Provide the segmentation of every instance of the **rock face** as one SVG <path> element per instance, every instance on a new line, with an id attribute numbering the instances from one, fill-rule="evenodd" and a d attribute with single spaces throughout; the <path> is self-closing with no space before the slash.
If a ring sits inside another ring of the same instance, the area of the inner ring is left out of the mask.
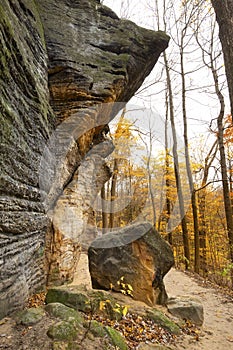
<path id="1" fill-rule="evenodd" d="M 0 65 L 0 166 L 1 170 L 0 175 L 0 318 L 22 305 L 29 295 L 38 288 L 45 284 L 44 269 L 44 254 L 45 236 L 48 225 L 48 219 L 45 214 L 40 199 L 40 192 L 38 182 L 38 171 L 40 160 L 45 144 L 53 127 L 55 119 L 50 111 L 47 72 L 47 56 L 42 27 L 37 8 L 33 1 L 13 1 L 3 0 L 0 4 L 0 46 L 1 50 Z"/>
<path id="2" fill-rule="evenodd" d="M 152 227 L 149 223 L 140 223 L 128 227 L 116 232 L 106 234 L 94 241 L 88 249 L 89 267 L 93 288 L 100 289 L 112 289 L 116 291 L 123 291 L 129 294 L 128 290 L 133 289 L 132 293 L 134 299 L 143 301 L 149 305 L 153 305 L 159 300 L 165 299 L 160 295 L 165 293 L 165 289 L 163 283 L 163 277 L 170 269 L 174 263 L 173 253 L 170 247 L 157 232 Z M 158 282 L 153 288 L 152 284 L 157 278 Z"/>
<path id="3" fill-rule="evenodd" d="M 78 256 L 77 226 L 64 227 L 64 223 L 60 216 L 67 219 L 66 209 L 76 207 L 80 233 L 84 232 L 88 219 L 86 208 L 101 185 L 109 175 L 104 164 L 100 172 L 95 190 L 86 198 L 87 189 L 90 179 L 88 168 L 78 169 L 92 146 L 103 141 L 102 134 L 106 124 L 113 118 L 118 109 L 108 105 L 103 114 L 97 105 L 103 102 L 127 102 L 142 83 L 153 67 L 161 52 L 168 46 L 168 37 L 163 33 L 145 30 L 128 21 L 122 21 L 110 10 L 95 0 L 51 0 L 2 0 L 0 4 L 0 15 L 1 71 L 0 82 L 1 154 L 0 209 L 1 213 L 0 234 L 0 317 L 22 306 L 28 295 L 45 285 L 45 280 L 62 283 L 71 279 Z M 93 172 L 93 158 L 85 163 Z M 98 153 L 92 156 L 99 159 L 105 156 Z M 80 208 L 81 196 L 85 204 Z M 64 128 L 64 121 L 68 121 L 67 127 Z M 75 184 L 75 179 L 80 179 L 79 184 Z"/>
<path id="4" fill-rule="evenodd" d="M 122 21 L 111 10 L 94 0 L 83 1 L 79 0 L 73 1 L 56 0 L 48 1 L 42 0 L 38 2 L 43 23 L 49 60 L 48 64 L 50 99 L 51 104 L 57 117 L 58 131 L 57 136 L 62 140 L 64 127 L 69 136 L 73 134 L 73 140 L 68 146 L 68 158 L 74 160 L 62 171 L 57 172 L 59 179 L 56 186 L 56 181 L 52 180 L 51 189 L 49 195 L 51 202 L 55 201 L 52 216 L 53 227 L 48 239 L 47 260 L 49 264 L 48 276 L 47 280 L 49 284 L 60 284 L 72 280 L 74 271 L 79 257 L 80 241 L 86 241 L 85 234 L 93 236 L 95 229 L 93 225 L 88 230 L 88 223 L 91 213 L 91 205 L 98 191 L 109 177 L 108 169 L 104 167 L 103 160 L 113 149 L 110 141 L 106 142 L 102 135 L 105 126 L 115 115 L 119 108 L 123 107 L 123 103 L 129 100 L 142 83 L 156 62 L 160 54 L 167 46 L 168 38 L 164 33 L 151 31 L 140 28 L 130 21 Z M 100 150 L 95 151 L 97 143 L 101 144 Z M 94 180 L 96 172 L 99 172 L 98 180 Z M 57 141 L 55 154 L 57 159 Z M 88 151 L 93 147 L 91 155 Z"/>

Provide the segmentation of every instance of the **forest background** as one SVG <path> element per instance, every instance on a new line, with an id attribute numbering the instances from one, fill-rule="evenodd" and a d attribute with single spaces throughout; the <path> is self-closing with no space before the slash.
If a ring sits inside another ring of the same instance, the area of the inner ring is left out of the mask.
<path id="1" fill-rule="evenodd" d="M 165 0 L 121 1 L 103 0 L 103 4 L 110 7 L 122 18 L 129 19 L 148 29 L 165 31 L 170 37 L 169 46 L 144 84 L 110 127 L 110 137 L 114 140 L 115 150 L 108 161 L 112 176 L 102 189 L 100 199 L 102 208 L 97 216 L 98 227 L 104 232 L 127 225 L 136 220 L 148 219 L 169 242 L 173 248 L 177 267 L 192 270 L 222 285 L 233 287 L 233 233 L 232 228 L 233 186 L 233 130 L 228 88 L 222 49 L 219 37 L 219 29 L 211 2 L 207 0 L 192 1 L 186 0 L 179 1 Z M 106 202 L 110 203 L 110 210 L 106 210 Z"/>

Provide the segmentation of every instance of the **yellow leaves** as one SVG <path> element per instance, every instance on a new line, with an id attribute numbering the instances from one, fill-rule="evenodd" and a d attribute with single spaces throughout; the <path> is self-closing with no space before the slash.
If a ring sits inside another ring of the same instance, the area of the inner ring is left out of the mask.
<path id="1" fill-rule="evenodd" d="M 106 302 L 104 301 L 100 301 L 99 306 L 99 310 L 102 311 L 105 309 Z"/>
<path id="2" fill-rule="evenodd" d="M 126 316 L 126 315 L 128 312 L 128 307 L 126 306 L 124 306 L 122 311 L 122 315 L 125 316 Z"/>
<path id="3" fill-rule="evenodd" d="M 129 296 L 133 297 L 133 287 L 129 284 L 123 282 L 124 280 L 124 276 L 121 276 L 119 280 L 117 281 L 117 285 L 121 287 L 120 292 L 125 295 L 129 295 Z"/>

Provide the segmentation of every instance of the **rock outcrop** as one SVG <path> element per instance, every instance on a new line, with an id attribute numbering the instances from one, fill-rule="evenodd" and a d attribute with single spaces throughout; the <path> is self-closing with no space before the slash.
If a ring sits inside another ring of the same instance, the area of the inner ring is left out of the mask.
<path id="1" fill-rule="evenodd" d="M 45 285 L 45 277 L 51 281 L 71 279 L 78 253 L 77 234 L 74 243 L 72 239 L 74 232 L 68 228 L 71 238 L 67 246 L 67 236 L 59 217 L 65 207 L 72 207 L 73 193 L 75 206 L 79 206 L 81 198 L 76 195 L 88 185 L 89 177 L 83 187 L 77 187 L 74 181 L 82 175 L 77 170 L 94 143 L 103 142 L 102 133 L 108 121 L 112 119 L 120 107 L 114 108 L 110 103 L 103 114 L 97 104 L 109 102 L 127 102 L 138 88 L 154 66 L 160 54 L 168 46 L 168 38 L 164 33 L 145 30 L 128 21 L 122 21 L 109 9 L 94 0 L 48 0 L 2 0 L 0 6 L 1 75 L 0 80 L 1 155 L 0 208 L 1 213 L 0 234 L 0 317 L 22 306 L 28 295 Z M 85 214 L 78 208 L 79 232 L 84 232 L 87 218 L 86 207 L 98 189 L 98 185 L 85 202 Z M 103 164 L 103 173 L 99 176 L 100 182 L 106 181 L 106 169 Z M 68 120 L 68 128 L 58 127 Z"/>
<path id="2" fill-rule="evenodd" d="M 170 247 L 159 234 L 149 223 L 139 223 L 125 228 L 116 232 L 106 234 L 92 242 L 88 250 L 89 266 L 93 288 L 100 289 L 112 289 L 116 291 L 120 291 L 126 294 L 132 295 L 134 299 L 142 301 L 149 305 L 153 305 L 162 301 L 166 302 L 166 293 L 163 282 L 163 277 L 170 269 L 174 263 L 173 253 Z"/>
<path id="3" fill-rule="evenodd" d="M 49 59 L 49 83 L 51 104 L 58 117 L 59 122 L 85 107 L 89 107 L 97 103 L 116 102 L 120 101 L 127 102 L 140 86 L 153 67 L 162 51 L 167 47 L 168 37 L 162 32 L 156 32 L 138 27 L 133 22 L 119 19 L 115 13 L 95 0 L 50 0 L 40 0 L 38 2 L 45 32 L 45 36 Z M 97 125 L 102 125 L 100 120 Z M 88 143 L 85 148 L 88 149 Z"/>
<path id="4" fill-rule="evenodd" d="M 47 73 L 47 55 L 41 21 L 34 1 L 14 1 L 2 0 L 0 4 L 0 46 L 1 50 L 0 63 L 0 152 L 0 166 L 1 170 L 0 177 L 0 318 L 6 314 L 22 306 L 24 302 L 31 293 L 45 284 L 44 267 L 44 258 L 45 236 L 49 223 L 40 199 L 40 191 L 38 183 L 38 171 L 43 150 L 53 128 L 55 119 L 49 106 L 49 95 Z"/>
<path id="5" fill-rule="evenodd" d="M 110 140 L 106 148 L 102 133 L 106 125 L 133 95 L 151 70 L 161 53 L 167 46 L 167 37 L 164 33 L 151 31 L 139 27 L 130 21 L 120 20 L 111 10 L 94 0 L 83 1 L 79 0 L 74 1 L 54 0 L 50 1 L 40 0 L 39 7 L 45 32 L 45 36 L 49 60 L 48 67 L 49 79 L 50 101 L 57 118 L 58 127 L 55 134 L 62 140 L 64 129 L 69 129 L 68 135 L 73 135 L 73 139 L 67 148 L 68 159 L 73 158 L 73 165 L 66 167 L 66 171 L 58 173 L 58 182 L 52 178 L 49 194 L 50 201 L 49 205 L 55 203 L 52 213 L 53 230 L 49 235 L 52 241 L 47 240 L 49 247 L 47 257 L 50 266 L 47 279 L 48 283 L 59 284 L 72 280 L 74 271 L 79 257 L 80 241 L 88 241 L 87 232 L 87 224 L 90 217 L 88 212 L 98 191 L 109 176 L 107 169 L 103 165 L 97 180 L 95 174 L 100 169 L 99 165 L 105 156 L 112 151 Z M 65 150 L 62 141 L 62 152 L 57 151 L 57 142 L 55 142 L 55 151 L 56 159 Z M 88 231 L 91 237 L 96 229 L 93 225 Z M 97 151 L 98 155 L 94 155 L 97 143 L 101 143 L 101 147 Z M 44 171 L 42 176 L 47 177 L 48 171 Z M 63 12 L 62 23 L 60 17 Z M 93 147 L 91 153 L 88 151 Z"/>

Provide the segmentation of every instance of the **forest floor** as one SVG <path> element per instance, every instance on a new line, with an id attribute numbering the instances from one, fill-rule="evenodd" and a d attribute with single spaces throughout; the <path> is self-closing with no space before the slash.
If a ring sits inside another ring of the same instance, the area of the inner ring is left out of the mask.
<path id="1" fill-rule="evenodd" d="M 233 295 L 222 289 L 190 273 L 186 273 L 175 269 L 171 269 L 164 279 L 167 292 L 169 297 L 182 296 L 191 296 L 200 299 L 204 308 L 204 324 L 198 331 L 198 337 L 187 335 L 178 336 L 175 343 L 168 345 L 175 350 L 233 350 Z M 46 333 L 48 327 L 51 323 L 51 319 L 45 317 L 41 322 L 31 327 L 16 326 L 14 318 L 7 317 L 0 321 L 0 349 L 23 350 L 44 350 L 51 349 L 51 343 Z M 91 289 L 91 281 L 88 266 L 88 259 L 86 254 L 82 254 L 79 262 L 77 272 L 73 284 L 84 284 Z M 82 350 L 87 350 L 101 349 L 101 345 L 95 344 L 94 348 L 91 345 Z M 141 302 L 135 301 L 131 299 L 131 303 L 135 308 L 140 307 Z"/>
<path id="2" fill-rule="evenodd" d="M 200 335 L 198 341 L 193 337 L 186 335 L 184 337 L 178 338 L 175 347 L 178 350 L 233 350 L 233 295 L 228 294 L 226 291 L 212 284 L 210 284 L 198 276 L 174 269 L 171 269 L 164 279 L 166 290 L 169 297 L 182 296 L 191 296 L 199 299 L 203 305 L 204 311 L 204 323 L 200 330 Z M 91 282 L 88 267 L 88 260 L 86 254 L 82 254 L 78 267 L 78 271 L 75 277 L 73 284 L 85 284 L 91 288 Z"/>

